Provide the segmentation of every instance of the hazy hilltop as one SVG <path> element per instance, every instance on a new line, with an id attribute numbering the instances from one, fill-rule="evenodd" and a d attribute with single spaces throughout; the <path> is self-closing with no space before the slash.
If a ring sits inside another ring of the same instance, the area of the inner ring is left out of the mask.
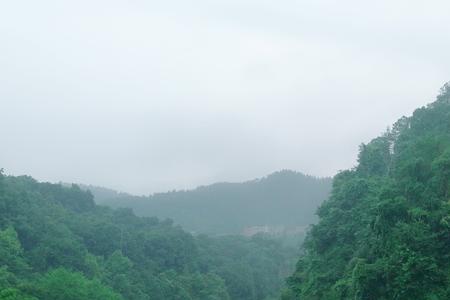
<path id="1" fill-rule="evenodd" d="M 263 235 L 248 238 L 240 236 L 210 237 L 204 235 L 193 236 L 167 220 L 161 221 L 153 217 L 138 217 L 129 209 L 113 209 L 95 204 L 91 193 L 83 190 L 76 185 L 67 186 L 59 184 L 41 183 L 28 176 L 5 176 L 0 167 L 0 299 L 45 300 L 143 300 L 216 299 L 224 300 L 237 299 L 244 300 L 275 299 L 284 285 L 284 278 L 293 271 L 297 251 Z"/>
<path id="2" fill-rule="evenodd" d="M 92 192 L 96 203 L 113 207 L 131 207 L 139 216 L 154 216 L 173 219 L 175 223 L 192 232 L 215 234 L 232 234 L 241 233 L 246 229 L 249 234 L 254 230 L 261 230 L 254 226 L 265 226 L 266 230 L 279 232 L 301 230 L 316 221 L 315 210 L 328 197 L 332 182 L 331 178 L 318 178 L 287 170 L 283 170 L 262 178 L 240 183 L 218 183 L 186 191 L 176 191 L 155 194 L 145 197 L 119 193 L 112 190 L 90 186 L 82 186 Z"/>
<path id="3" fill-rule="evenodd" d="M 0 14 L 0 300 L 450 300 L 450 1 L 357 1 L 172 0 L 168 1 L 43 1 L 1 1 Z"/>

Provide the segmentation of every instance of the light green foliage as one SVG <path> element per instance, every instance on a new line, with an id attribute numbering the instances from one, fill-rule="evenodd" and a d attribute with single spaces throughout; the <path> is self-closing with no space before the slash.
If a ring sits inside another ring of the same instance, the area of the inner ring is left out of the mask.
<path id="1" fill-rule="evenodd" d="M 38 299 L 29 295 L 27 295 L 19 290 L 14 288 L 8 288 L 4 289 L 1 289 L 0 292 L 0 300 L 38 300 Z"/>
<path id="2" fill-rule="evenodd" d="M 46 300 L 97 299 L 163 300 L 172 299 L 227 300 L 231 299 L 256 300 L 275 295 L 283 285 L 283 278 L 286 274 L 286 267 L 294 257 L 294 253 L 279 243 L 234 237 L 227 238 L 227 243 L 217 239 L 192 236 L 169 220 L 161 221 L 153 217 L 138 217 L 129 209 L 112 209 L 94 205 L 91 194 L 75 186 L 65 187 L 56 184 L 40 183 L 27 176 L 16 177 L 0 175 L 0 299 Z M 253 291 L 235 297 L 236 291 Z M 240 280 L 236 280 L 231 274 L 236 274 Z M 223 261 L 230 265 L 224 267 Z"/>
<path id="3" fill-rule="evenodd" d="M 92 280 L 86 279 L 81 273 L 71 272 L 65 269 L 59 268 L 46 274 L 35 283 L 35 292 L 40 299 L 53 300 L 83 300 L 87 299 L 94 300 L 119 300 L 123 298 L 120 295 L 116 293 L 110 288 L 103 285 L 96 279 Z"/>
<path id="4" fill-rule="evenodd" d="M 290 289 L 283 294 L 284 299 L 399 299 L 450 299 L 450 210 L 449 199 L 450 163 L 450 87 L 446 84 L 436 102 L 415 111 L 412 117 L 400 119 L 386 134 L 361 147 L 358 166 L 351 170 L 342 172 L 335 177 L 331 197 L 317 210 L 321 221 L 310 230 L 305 243 L 306 253 L 300 258 L 295 272 L 288 280 Z"/>
<path id="5" fill-rule="evenodd" d="M 23 250 L 16 231 L 13 227 L 9 227 L 4 230 L 0 232 L 0 265 L 3 269 L 7 270 L 12 273 L 18 274 L 22 274 L 28 271 L 29 268 L 25 261 L 23 257 Z"/>
<path id="6" fill-rule="evenodd" d="M 239 237 L 226 236 L 212 239 L 205 236 L 199 236 L 200 254 L 200 265 L 203 270 L 214 273 L 223 278 L 231 299 L 243 299 L 254 300 L 277 296 L 282 285 L 285 277 L 292 272 L 293 261 L 291 261 L 296 255 L 295 249 L 283 249 L 278 242 L 259 235 L 257 235 L 250 239 Z"/>

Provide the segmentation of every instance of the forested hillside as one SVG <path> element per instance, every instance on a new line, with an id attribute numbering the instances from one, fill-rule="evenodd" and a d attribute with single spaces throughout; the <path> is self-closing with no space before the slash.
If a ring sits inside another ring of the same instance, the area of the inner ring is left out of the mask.
<path id="1" fill-rule="evenodd" d="M 290 291 L 284 295 L 284 299 L 390 299 L 425 299 L 429 300 L 450 299 L 450 87 L 447 83 L 434 103 L 416 110 L 411 117 L 403 117 L 386 133 L 361 147 L 356 168 L 342 172 L 335 177 L 331 196 L 318 210 L 320 222 L 312 227 L 305 244 L 305 254 L 298 262 L 296 271 L 289 281 Z"/>
<path id="2" fill-rule="evenodd" d="M 110 190 L 87 186 L 93 193 L 98 203 L 115 207 L 130 207 L 138 214 L 142 216 L 156 216 L 162 218 L 170 218 L 187 230 L 199 233 L 218 234 L 237 234 L 242 232 L 244 228 L 259 225 L 294 227 L 299 226 L 307 226 L 316 221 L 315 210 L 328 197 L 331 187 L 331 178 L 318 178 L 291 171 L 284 170 L 259 179 L 242 183 L 219 183 L 187 191 L 178 191 L 155 194 L 148 197 L 139 197 L 116 193 Z"/>
<path id="3" fill-rule="evenodd" d="M 292 271 L 295 254 L 294 250 L 282 247 L 279 243 L 260 235 L 251 238 L 235 237 L 210 238 L 205 236 L 194 237 L 168 221 L 161 221 L 153 217 L 136 217 L 130 209 L 112 209 L 95 205 L 91 194 L 76 186 L 66 187 L 58 184 L 40 183 L 28 176 L 15 177 L 3 175 L 0 171 L 0 299 L 42 300 L 149 299 L 255 299 L 271 299 L 277 296 L 286 276 Z"/>

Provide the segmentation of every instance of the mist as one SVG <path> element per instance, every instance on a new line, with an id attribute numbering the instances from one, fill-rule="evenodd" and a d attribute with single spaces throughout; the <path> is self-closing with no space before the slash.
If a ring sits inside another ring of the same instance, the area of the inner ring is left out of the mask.
<path id="1" fill-rule="evenodd" d="M 337 171 L 355 166 L 360 141 L 368 142 L 401 116 L 410 114 L 427 99 L 431 102 L 442 84 L 450 78 L 448 1 L 430 1 L 379 1 L 375 3 L 320 1 L 252 1 L 245 1 L 46 1 L 9 1 L 1 4 L 0 15 L 0 132 L 1 136 L 0 165 L 9 175 L 31 174 L 39 180 L 90 183 L 137 194 L 146 194 L 174 189 L 185 189 L 220 181 L 242 181 L 263 176 L 277 170 L 291 169 L 317 176 L 333 176 Z"/>

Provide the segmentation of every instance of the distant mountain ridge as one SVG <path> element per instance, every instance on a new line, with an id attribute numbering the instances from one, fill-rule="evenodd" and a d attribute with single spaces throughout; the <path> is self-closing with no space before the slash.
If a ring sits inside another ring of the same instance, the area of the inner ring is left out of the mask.
<path id="1" fill-rule="evenodd" d="M 83 189 L 89 189 L 94 196 L 96 203 L 113 207 L 130 207 L 139 215 L 173 219 L 175 223 L 192 232 L 214 234 L 233 234 L 242 233 L 246 228 L 254 226 L 306 226 L 316 221 L 315 210 L 328 196 L 331 189 L 332 178 L 319 178 L 288 170 L 282 170 L 262 178 L 240 183 L 229 183 L 225 182 L 202 186 L 192 190 L 158 193 L 148 196 L 135 196 L 100 187 L 80 185 Z"/>
<path id="2" fill-rule="evenodd" d="M 293 271 L 297 250 L 285 246 L 280 242 L 263 235 L 248 238 L 240 236 L 209 237 L 204 235 L 193 236 L 171 222 L 152 217 L 138 217 L 129 209 L 113 209 L 96 205 L 92 193 L 81 189 L 78 185 L 56 184 L 38 181 L 29 176 L 6 176 L 0 167 L 0 300 L 86 300 L 178 300 L 182 299 L 239 300 L 275 299 L 284 285 L 284 278 Z"/>

